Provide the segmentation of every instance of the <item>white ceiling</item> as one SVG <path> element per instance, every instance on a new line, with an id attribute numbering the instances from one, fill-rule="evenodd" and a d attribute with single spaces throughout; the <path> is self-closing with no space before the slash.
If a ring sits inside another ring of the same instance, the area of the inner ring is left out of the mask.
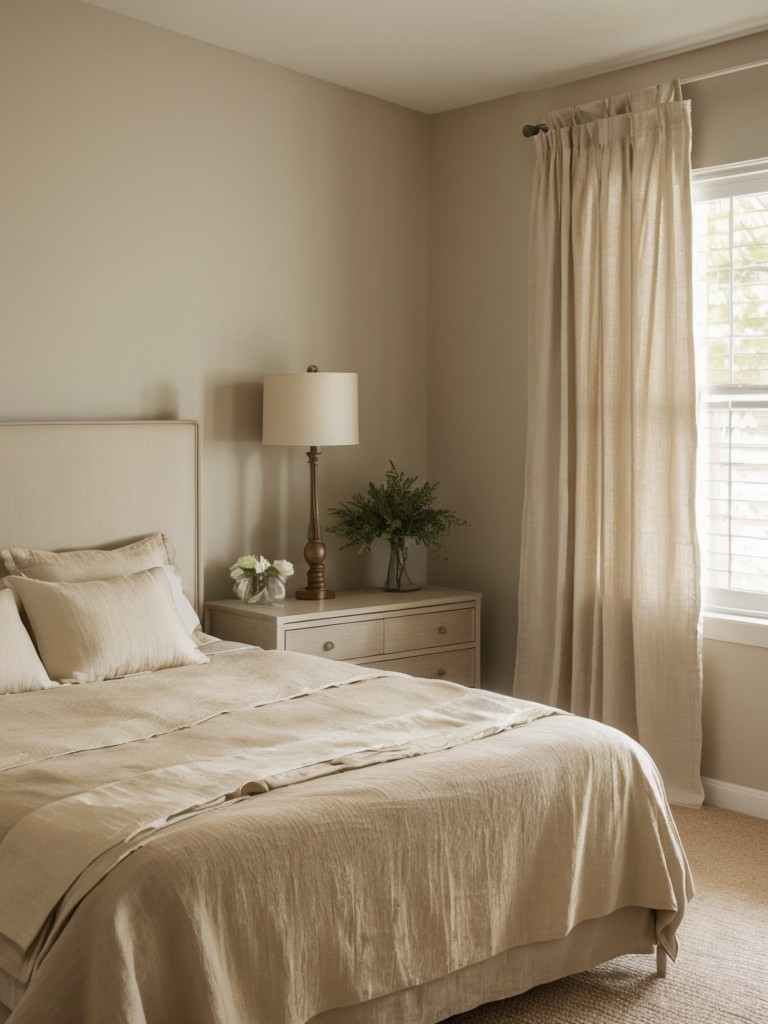
<path id="1" fill-rule="evenodd" d="M 560 84 L 768 28 L 767 0 L 582 0 L 396 0 L 86 0 L 97 6 L 305 73 L 427 113 L 435 113 L 518 92 Z"/>

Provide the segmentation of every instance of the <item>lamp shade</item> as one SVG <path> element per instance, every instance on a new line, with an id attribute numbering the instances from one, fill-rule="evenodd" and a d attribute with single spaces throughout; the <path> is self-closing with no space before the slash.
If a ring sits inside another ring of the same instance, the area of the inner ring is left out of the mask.
<path id="1" fill-rule="evenodd" d="M 295 445 L 320 447 L 358 444 L 358 375 L 354 373 L 307 372 L 266 375 L 264 379 L 263 410 L 263 443 L 273 445 Z"/>

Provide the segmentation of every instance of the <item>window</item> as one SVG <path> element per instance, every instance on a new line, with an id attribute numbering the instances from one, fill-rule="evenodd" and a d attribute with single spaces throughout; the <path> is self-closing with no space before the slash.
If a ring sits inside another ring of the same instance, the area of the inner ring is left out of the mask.
<path id="1" fill-rule="evenodd" d="M 700 449 L 699 480 L 704 607 L 710 611 L 768 619 L 768 160 L 694 172 L 694 241 L 695 317 L 700 396 Z"/>

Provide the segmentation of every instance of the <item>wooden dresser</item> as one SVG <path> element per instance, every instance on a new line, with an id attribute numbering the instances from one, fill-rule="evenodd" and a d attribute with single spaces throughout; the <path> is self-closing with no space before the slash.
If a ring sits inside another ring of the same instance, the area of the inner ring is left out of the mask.
<path id="1" fill-rule="evenodd" d="M 310 654 L 379 667 L 420 677 L 443 678 L 471 686 L 480 686 L 480 615 L 481 593 L 425 585 L 421 590 L 409 592 L 386 592 L 378 589 L 338 592 L 335 599 L 315 602 L 289 598 L 276 605 L 249 605 L 235 599 L 208 602 L 205 606 L 204 627 L 206 632 L 221 639 L 234 640 L 265 648 Z"/>

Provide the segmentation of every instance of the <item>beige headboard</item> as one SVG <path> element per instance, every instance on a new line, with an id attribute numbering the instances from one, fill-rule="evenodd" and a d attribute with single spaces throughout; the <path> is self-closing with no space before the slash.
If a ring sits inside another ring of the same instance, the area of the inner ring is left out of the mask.
<path id="1" fill-rule="evenodd" d="M 25 547 L 55 550 L 97 547 L 113 547 L 159 530 L 173 541 L 186 595 L 198 612 L 202 602 L 202 573 L 199 525 L 199 425 L 191 421 L 144 421 L 44 422 L 0 422 L 0 547 Z"/>

